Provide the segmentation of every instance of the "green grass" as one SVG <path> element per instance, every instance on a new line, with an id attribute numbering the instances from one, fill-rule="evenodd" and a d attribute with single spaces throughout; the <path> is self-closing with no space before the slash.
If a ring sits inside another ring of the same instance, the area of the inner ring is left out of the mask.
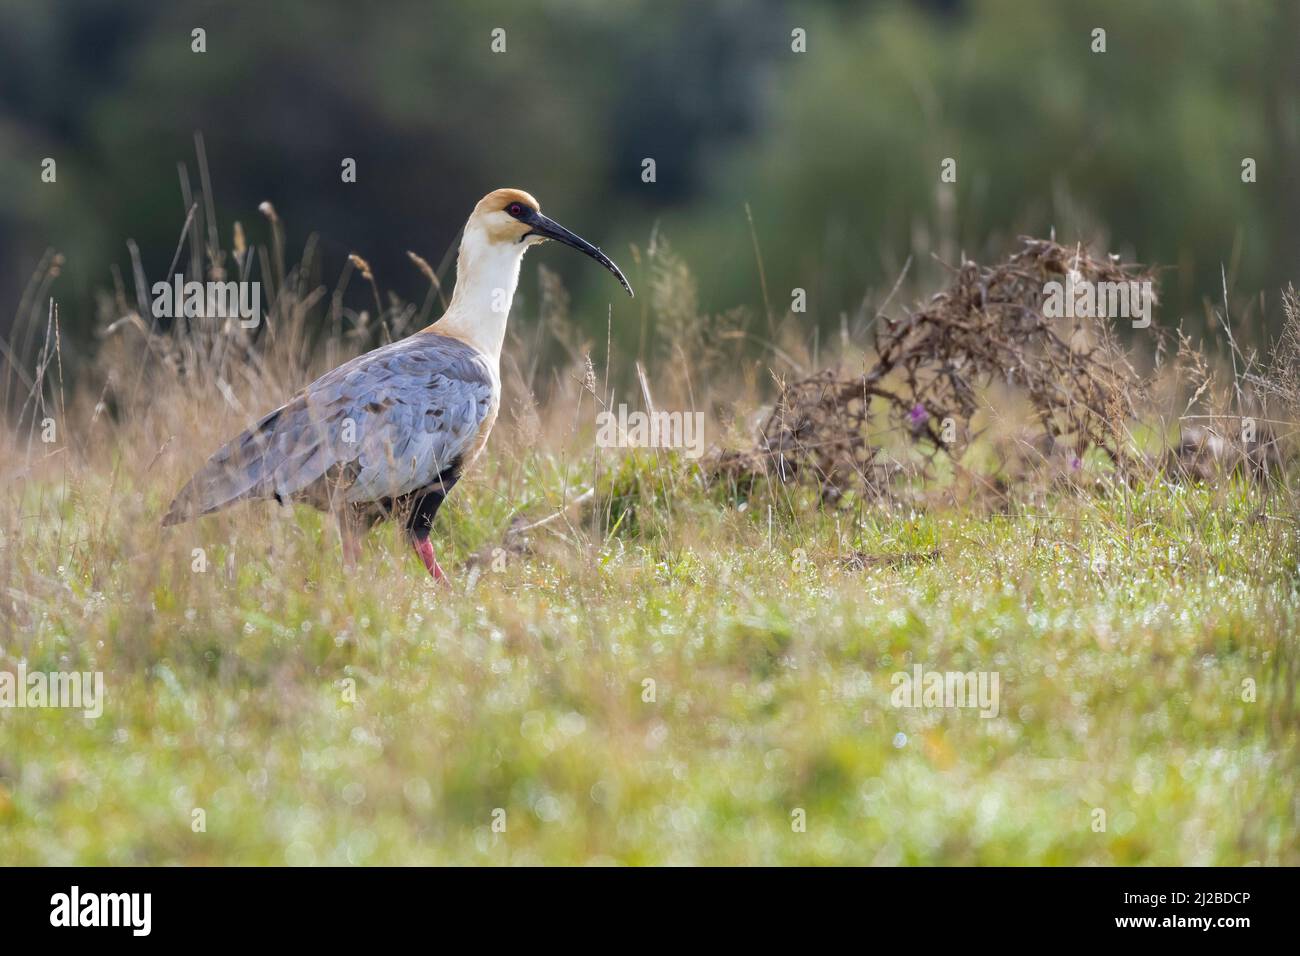
<path id="1" fill-rule="evenodd" d="M 97 721 L 60 709 L 0 710 L 0 860 L 10 863 L 159 864 L 437 863 L 812 864 L 1297 864 L 1297 527 L 1287 508 L 1246 485 L 1054 496 L 1042 511 L 1003 517 L 968 508 L 828 514 L 803 501 L 772 512 L 761 498 L 743 509 L 650 455 L 607 461 L 599 514 L 539 531 L 537 551 L 472 575 L 465 557 L 499 540 L 517 503 L 543 516 L 581 470 L 535 455 L 511 482 L 492 470 L 463 485 L 439 517 L 435 537 L 456 588 L 437 590 L 389 528 L 372 532 L 360 568 L 345 575 L 328 520 L 259 504 L 164 532 L 155 523 L 170 483 L 89 473 L 25 485 L 0 540 L 6 590 L 2 666 L 104 671 L 108 699 Z M 927 670 L 992 671 L 1000 675 L 1000 714 L 891 706 L 891 676 L 920 662 Z M 851 552 L 914 557 L 852 571 L 841 560 Z M 192 548 L 207 548 L 208 571 L 192 571 Z M 194 809 L 204 810 L 206 830 L 194 832 Z"/>

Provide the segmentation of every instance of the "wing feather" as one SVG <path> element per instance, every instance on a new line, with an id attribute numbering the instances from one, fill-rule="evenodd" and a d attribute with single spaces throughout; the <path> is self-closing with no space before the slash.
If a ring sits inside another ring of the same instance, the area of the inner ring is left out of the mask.
<path id="1" fill-rule="evenodd" d="M 336 493 L 349 502 L 366 502 L 409 494 L 433 483 L 478 443 L 482 427 L 495 413 L 500 387 L 493 364 L 469 345 L 445 336 L 424 332 L 360 356 L 325 375 L 216 452 L 178 494 L 163 522 L 170 525 L 251 498 L 328 497 Z"/>

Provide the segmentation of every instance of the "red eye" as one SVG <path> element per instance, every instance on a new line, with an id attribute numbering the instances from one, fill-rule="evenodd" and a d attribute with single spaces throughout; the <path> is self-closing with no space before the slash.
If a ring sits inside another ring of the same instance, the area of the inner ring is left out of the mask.
<path id="1" fill-rule="evenodd" d="M 523 212 L 523 208 L 521 204 L 517 203 L 512 203 L 507 208 L 508 214 L 517 219 Z"/>

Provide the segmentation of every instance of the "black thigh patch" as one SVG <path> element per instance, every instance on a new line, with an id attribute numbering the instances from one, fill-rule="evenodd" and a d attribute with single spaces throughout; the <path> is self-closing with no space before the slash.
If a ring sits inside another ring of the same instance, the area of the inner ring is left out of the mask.
<path id="1" fill-rule="evenodd" d="M 433 521 L 439 508 L 460 477 L 459 470 L 459 461 L 456 461 L 431 485 L 413 495 L 411 511 L 405 529 L 414 540 L 423 541 L 429 537 Z"/>

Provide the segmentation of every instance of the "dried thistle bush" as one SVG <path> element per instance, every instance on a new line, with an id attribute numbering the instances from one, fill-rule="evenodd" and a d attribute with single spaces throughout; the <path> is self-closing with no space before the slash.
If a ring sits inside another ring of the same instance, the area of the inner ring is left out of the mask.
<path id="1" fill-rule="evenodd" d="M 777 401 L 759 430 L 752 450 L 717 452 L 710 463 L 713 476 L 749 487 L 757 475 L 817 483 L 826 500 L 837 500 L 850 490 L 874 498 L 886 493 L 894 479 L 911 473 L 929 477 L 935 456 L 954 451 L 945 434 L 968 434 L 984 393 L 999 382 L 1022 394 L 1032 409 L 1038 433 L 1034 442 L 1046 449 L 1067 448 L 1079 459 L 1091 448 L 1101 449 L 1124 474 L 1142 462 L 1128 437 L 1143 387 L 1106 318 L 1054 318 L 1043 315 L 1046 283 L 1073 278 L 1093 283 L 1155 282 L 1150 271 L 1046 240 L 1022 238 L 1020 250 L 991 269 L 968 261 L 957 270 L 948 288 L 900 319 L 886 319 L 875 327 L 875 363 L 857 376 L 833 367 L 782 387 Z M 921 463 L 911 468 L 887 457 L 878 435 L 903 435 L 924 452 Z"/>

